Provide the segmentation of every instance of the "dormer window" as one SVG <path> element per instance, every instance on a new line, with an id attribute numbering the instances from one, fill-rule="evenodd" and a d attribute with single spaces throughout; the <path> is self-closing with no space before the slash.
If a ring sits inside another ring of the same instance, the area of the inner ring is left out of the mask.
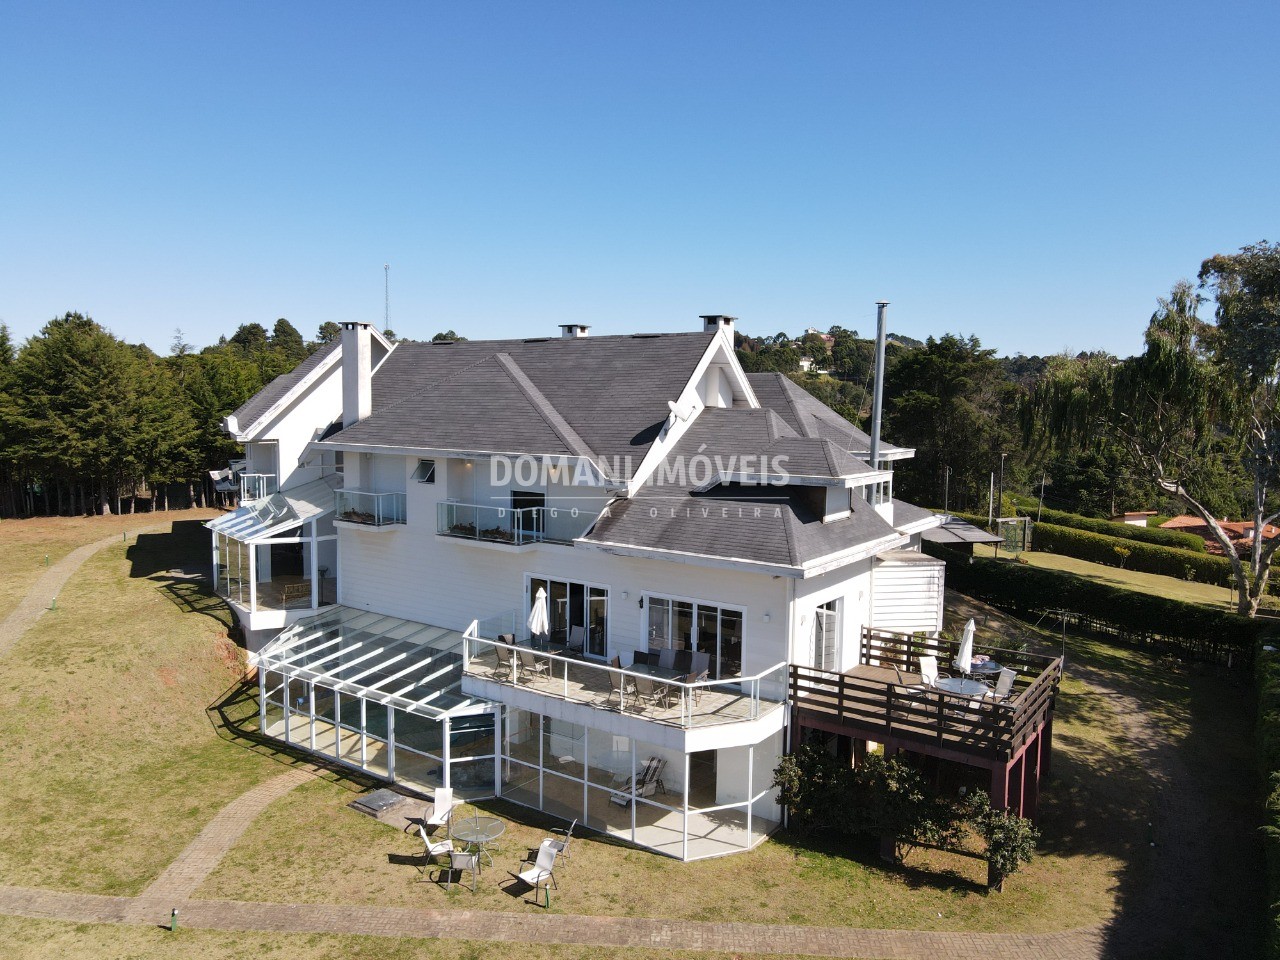
<path id="1" fill-rule="evenodd" d="M 417 467 L 412 474 L 412 478 L 420 483 L 435 484 L 436 468 L 436 461 L 423 459 L 418 462 Z"/>

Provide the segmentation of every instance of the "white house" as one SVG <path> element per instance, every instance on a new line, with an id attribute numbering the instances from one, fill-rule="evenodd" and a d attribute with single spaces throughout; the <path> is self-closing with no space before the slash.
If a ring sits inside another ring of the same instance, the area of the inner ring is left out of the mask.
<path id="1" fill-rule="evenodd" d="M 934 632 L 942 626 L 943 564 L 919 553 L 920 534 L 939 522 L 930 512 L 892 499 L 892 463 L 913 451 L 881 445 L 879 463 L 869 464 L 870 438 L 780 374 L 745 374 L 734 356 L 733 318 L 712 315 L 693 333 L 592 337 L 584 326 L 566 326 L 561 336 L 499 341 L 388 344 L 366 323 L 344 323 L 342 339 L 264 389 L 226 422 L 229 432 L 246 445 L 250 476 L 267 478 L 258 498 L 212 523 L 217 589 L 234 604 L 259 673 L 263 731 L 417 790 L 446 786 L 467 797 L 501 796 L 689 860 L 750 848 L 778 823 L 779 813 L 769 781 L 787 742 L 789 678 L 794 665 L 837 674 L 863 663 L 866 629 Z M 528 625 L 537 605 L 547 622 Z"/>

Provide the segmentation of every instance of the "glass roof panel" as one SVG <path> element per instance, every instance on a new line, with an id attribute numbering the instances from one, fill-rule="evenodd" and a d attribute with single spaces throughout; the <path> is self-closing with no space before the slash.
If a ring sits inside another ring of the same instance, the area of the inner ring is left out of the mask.
<path id="1" fill-rule="evenodd" d="M 333 478 L 325 478 L 305 484 L 254 502 L 205 524 L 208 529 L 239 541 L 250 542 L 269 538 L 334 510 L 334 489 Z"/>
<path id="2" fill-rule="evenodd" d="M 463 635 L 458 631 L 341 606 L 299 621 L 285 630 L 249 660 L 260 668 L 278 672 L 343 692 L 433 718 L 461 707 L 482 705 L 461 692 Z"/>

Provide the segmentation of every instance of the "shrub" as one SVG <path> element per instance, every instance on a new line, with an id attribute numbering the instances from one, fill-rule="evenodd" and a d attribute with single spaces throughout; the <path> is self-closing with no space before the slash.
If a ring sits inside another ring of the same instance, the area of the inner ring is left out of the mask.
<path id="1" fill-rule="evenodd" d="M 1255 674 L 1257 686 L 1257 743 L 1260 766 L 1267 786 L 1263 815 L 1262 839 L 1267 869 L 1268 895 L 1267 900 L 1269 913 L 1267 921 L 1268 956 L 1276 960 L 1280 960 L 1280 650 L 1265 650 L 1265 646 L 1280 646 L 1280 626 L 1271 625 L 1260 637 Z"/>
<path id="2" fill-rule="evenodd" d="M 1205 554 L 1206 548 L 1203 538 L 1196 535 L 1174 530 L 1166 530 L 1150 527 L 1138 527 L 1122 523 L 1085 517 L 1067 512 L 1045 509 L 1039 511 L 1033 506 L 1020 508 L 1020 514 L 1037 520 L 1037 525 L 1044 523 L 1087 531 L 1096 534 L 1122 539 Z"/>
<path id="3" fill-rule="evenodd" d="M 988 795 L 977 790 L 968 801 L 967 819 L 985 842 L 988 865 L 988 887 L 1002 891 L 1004 880 L 1018 871 L 1022 865 L 1031 863 L 1040 834 L 1031 821 L 1007 810 L 992 808 Z"/>

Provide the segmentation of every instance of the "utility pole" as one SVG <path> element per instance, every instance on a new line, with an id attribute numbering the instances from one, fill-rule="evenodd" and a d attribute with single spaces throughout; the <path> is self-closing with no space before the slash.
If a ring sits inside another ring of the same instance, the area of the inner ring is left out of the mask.
<path id="1" fill-rule="evenodd" d="M 952 469 L 948 464 L 944 468 L 944 514 L 949 514 L 949 481 Z"/>
<path id="2" fill-rule="evenodd" d="M 1001 454 L 998 496 L 996 502 L 999 513 L 998 515 L 1003 513 L 1003 480 L 1005 459 L 1008 454 L 1003 452 Z"/>
<path id="3" fill-rule="evenodd" d="M 1046 475 L 1042 470 L 1042 481 L 1039 501 L 1037 511 L 1037 523 L 1040 522 L 1040 517 L 1042 509 L 1043 503 Z"/>
<path id="4" fill-rule="evenodd" d="M 989 493 L 989 508 L 988 531 L 992 527 L 994 520 L 994 503 L 995 481 L 995 475 L 994 471 L 990 474 Z"/>

